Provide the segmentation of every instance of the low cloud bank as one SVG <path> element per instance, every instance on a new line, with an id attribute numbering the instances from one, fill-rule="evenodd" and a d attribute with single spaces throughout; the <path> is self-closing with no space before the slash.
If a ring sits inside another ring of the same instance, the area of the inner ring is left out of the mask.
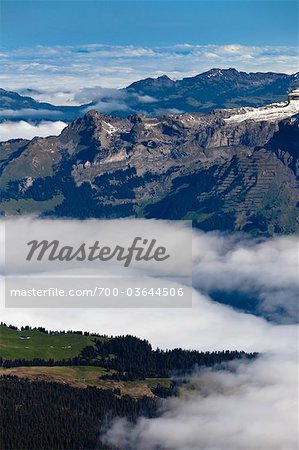
<path id="1" fill-rule="evenodd" d="M 105 114 L 109 114 L 115 112 L 129 114 L 135 111 L 137 102 L 139 111 L 142 112 L 142 104 L 156 103 L 156 98 L 146 95 L 140 95 L 136 93 L 130 93 L 124 90 L 102 88 L 100 87 L 94 87 L 92 88 L 83 88 L 74 98 L 75 102 L 82 104 L 86 104 L 93 101 L 93 107 Z"/>
<path id="2" fill-rule="evenodd" d="M 59 135 L 63 129 L 68 125 L 61 121 L 56 121 L 52 122 L 48 121 L 43 121 L 37 124 L 32 124 L 23 120 L 18 122 L 13 122 L 7 121 L 0 124 L 0 141 L 6 141 L 12 139 L 16 139 L 20 138 L 27 139 L 31 139 L 37 136 L 42 137 L 53 135 Z"/>
<path id="3" fill-rule="evenodd" d="M 58 111 L 49 110 L 45 109 L 38 109 L 38 110 L 30 108 L 22 108 L 17 110 L 7 109 L 0 109 L 0 114 L 1 118 L 11 119 L 12 118 L 16 120 L 25 118 L 29 120 L 33 120 L 37 118 L 43 118 L 46 122 L 49 117 L 54 120 L 59 116 L 60 112 Z"/>
<path id="4" fill-rule="evenodd" d="M 298 299 L 299 295 L 298 272 L 298 236 L 282 236 L 265 239 L 254 239 L 240 233 L 229 234 L 214 232 L 207 233 L 197 230 L 193 230 L 192 258 L 193 276 L 193 288 L 200 294 L 200 298 L 211 298 L 221 303 L 236 307 L 241 311 L 253 313 L 275 322 L 285 324 L 298 323 Z M 147 232 L 157 234 L 161 236 L 173 235 L 172 225 L 157 221 L 123 219 L 119 221 L 107 221 L 105 226 L 102 220 L 101 225 L 113 243 L 116 235 L 113 226 L 122 234 L 128 225 L 137 236 L 143 229 L 143 234 Z M 49 229 L 49 233 L 55 229 L 55 235 L 64 242 L 65 238 L 64 228 L 65 220 L 33 221 L 37 231 Z M 72 220 L 69 226 L 73 232 L 68 235 L 77 236 L 78 246 L 82 242 L 80 227 L 83 222 Z M 98 224 L 96 220 L 85 221 L 86 236 L 97 236 Z M 34 219 L 24 217 L 16 219 L 23 230 Z M 173 261 L 175 268 L 178 261 Z M 163 237 L 165 243 L 169 238 Z M 16 254 L 16 264 L 19 259 Z M 33 222 L 29 229 L 33 229 Z"/>
<path id="5" fill-rule="evenodd" d="M 181 392 L 179 397 L 173 397 L 165 401 L 159 417 L 152 419 L 140 418 L 134 426 L 124 419 L 116 419 L 102 437 L 103 442 L 115 448 L 153 450 L 232 450 L 297 450 L 297 372 L 296 355 L 289 354 L 286 349 L 286 354 L 277 354 L 265 355 L 252 362 L 239 362 L 228 365 L 226 370 L 217 370 L 208 369 L 196 372 L 189 378 L 187 386 Z"/>
<path id="6" fill-rule="evenodd" d="M 297 280 L 297 264 L 296 259 L 297 237 L 289 236 L 264 240 L 256 240 L 234 235 L 224 235 L 216 233 L 204 233 L 194 230 L 193 243 L 193 270 L 194 274 L 193 307 L 182 309 L 167 309 L 167 315 L 163 309 L 143 309 L 139 308 L 121 309 L 68 309 L 64 310 L 48 309 L 19 309 L 3 311 L 3 320 L 18 325 L 30 324 L 55 329 L 82 329 L 101 333 L 118 335 L 130 333 L 150 340 L 153 345 L 165 348 L 183 347 L 204 350 L 240 349 L 247 351 L 272 351 L 278 348 L 283 349 L 296 339 L 296 327 L 290 324 L 296 321 L 294 298 L 290 296 L 291 288 L 295 292 Z M 258 292 L 260 296 L 267 295 L 267 310 L 274 309 L 277 315 L 280 310 L 279 322 L 284 325 L 277 326 L 261 317 L 244 312 L 246 305 L 237 311 L 227 305 L 211 301 L 209 293 L 216 287 L 229 294 L 241 288 Z M 42 225 L 45 232 L 47 223 L 52 229 L 51 221 L 43 221 Z M 289 321 L 290 310 L 294 307 L 293 321 Z M 33 219 L 25 217 L 17 220 L 29 222 Z M 0 261 L 0 273 L 4 273 L 3 265 Z M 163 224 L 164 233 L 166 224 Z M 92 228 L 89 234 L 93 235 Z M 277 295 L 271 295 L 274 291 Z"/>

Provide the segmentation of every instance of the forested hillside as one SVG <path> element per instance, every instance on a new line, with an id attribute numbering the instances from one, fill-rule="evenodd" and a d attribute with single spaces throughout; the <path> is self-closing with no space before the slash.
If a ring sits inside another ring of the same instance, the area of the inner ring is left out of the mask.
<path id="1" fill-rule="evenodd" d="M 159 403 L 157 399 L 146 397 L 139 399 L 134 399 L 129 396 L 117 396 L 113 391 L 94 388 L 78 389 L 63 384 L 20 380 L 15 377 L 2 377 L 0 381 L 1 405 L 0 426 L 5 432 L 0 434 L 1 449 L 26 449 L 35 450 L 96 449 L 100 450 L 109 448 L 100 443 L 99 437 L 101 429 L 109 419 L 115 416 L 124 416 L 133 421 L 140 415 L 153 416 Z"/>
<path id="2" fill-rule="evenodd" d="M 257 354 L 238 351 L 201 352 L 194 350 L 185 350 L 180 348 L 167 350 L 153 349 L 149 342 L 130 335 L 113 337 L 103 336 L 80 331 L 49 331 L 41 327 L 37 328 L 8 326 L 2 323 L 0 328 L 1 354 L 0 386 L 1 416 L 1 429 L 6 431 L 1 436 L 1 449 L 30 449 L 34 450 L 73 449 L 109 449 L 101 444 L 100 435 L 106 424 L 114 417 L 125 417 L 132 422 L 140 415 L 154 417 L 163 397 L 176 394 L 194 368 L 217 367 L 236 359 L 254 359 Z"/>

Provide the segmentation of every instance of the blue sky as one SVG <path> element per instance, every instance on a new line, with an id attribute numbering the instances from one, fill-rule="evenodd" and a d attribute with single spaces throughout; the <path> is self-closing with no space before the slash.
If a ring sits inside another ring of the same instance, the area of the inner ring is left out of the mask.
<path id="1" fill-rule="evenodd" d="M 276 45 L 293 46 L 298 43 L 298 3 L 294 0 L 235 0 L 231 1 L 223 0 L 140 0 L 136 1 L 98 0 L 94 1 L 84 0 L 50 0 L 27 1 L 1 0 L 1 48 L 13 48 L 40 45 L 50 46 L 55 45 L 76 45 L 97 43 L 119 45 L 163 46 L 181 43 L 200 44 L 220 44 L 238 43 L 244 45 Z"/>

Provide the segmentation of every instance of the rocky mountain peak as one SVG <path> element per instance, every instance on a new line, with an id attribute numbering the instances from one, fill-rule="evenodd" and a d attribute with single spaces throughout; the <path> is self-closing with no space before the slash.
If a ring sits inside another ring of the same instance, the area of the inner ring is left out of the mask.
<path id="1" fill-rule="evenodd" d="M 144 114 L 136 113 L 129 116 L 129 118 L 130 122 L 134 124 L 142 123 L 144 120 L 146 116 Z"/>
<path id="2" fill-rule="evenodd" d="M 157 80 L 159 80 L 160 83 L 169 83 L 169 81 L 171 85 L 172 84 L 174 83 L 174 80 L 171 79 L 168 75 L 164 74 L 163 75 L 158 77 Z"/>
<path id="3" fill-rule="evenodd" d="M 146 90 L 149 94 L 153 95 L 156 91 L 158 92 L 164 89 L 172 88 L 175 86 L 176 82 L 164 74 L 164 75 L 160 76 L 156 78 L 146 78 L 146 79 L 135 82 L 128 86 L 126 89 L 130 91 L 134 90 L 134 91 L 142 93 Z"/>

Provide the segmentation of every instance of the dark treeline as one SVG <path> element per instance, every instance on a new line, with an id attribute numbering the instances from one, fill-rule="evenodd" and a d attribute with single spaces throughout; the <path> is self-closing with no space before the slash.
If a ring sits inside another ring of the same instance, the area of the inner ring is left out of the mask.
<path id="1" fill-rule="evenodd" d="M 55 450 L 64 449 L 90 449 L 107 450 L 108 446 L 103 446 L 100 441 L 100 429 L 115 416 L 125 417 L 132 422 L 141 415 L 154 418 L 159 403 L 158 399 L 145 397 L 138 400 L 128 396 L 117 397 L 111 390 L 103 390 L 93 387 L 82 389 L 74 388 L 64 384 L 21 380 L 12 376 L 1 376 L 0 381 L 0 394 L 1 408 L 0 425 L 2 432 L 0 436 L 0 449 L 7 449 Z"/>
<path id="2" fill-rule="evenodd" d="M 8 325 L 4 322 L 0 322 L 0 325 L 11 329 L 17 331 L 39 331 L 43 333 L 51 335 L 70 334 L 76 334 L 84 336 L 88 336 L 107 337 L 102 335 L 98 333 L 91 333 L 87 331 L 73 330 L 48 330 L 44 327 L 33 327 L 29 325 L 18 327 L 14 325 Z"/>
<path id="3" fill-rule="evenodd" d="M 82 360 L 89 360 L 100 361 L 100 365 L 110 370 L 111 369 L 117 370 L 120 374 L 112 375 L 106 375 L 106 378 L 111 377 L 112 379 L 118 376 L 125 381 L 139 378 L 152 377 L 163 377 L 168 376 L 173 372 L 185 372 L 190 370 L 197 366 L 212 366 L 236 359 L 248 358 L 249 359 L 257 357 L 257 353 L 246 353 L 242 351 L 231 351 L 201 352 L 193 350 L 184 350 L 180 348 L 169 350 L 153 349 L 148 341 L 139 339 L 133 336 L 128 335 L 126 336 L 120 336 L 106 340 L 95 340 L 95 347 L 87 346 L 81 353 Z"/>
<path id="4" fill-rule="evenodd" d="M 52 359 L 45 360 L 41 358 L 25 359 L 27 358 L 17 358 L 12 360 L 10 359 L 4 359 L 0 356 L 0 366 L 4 368 L 25 367 L 35 366 L 40 367 L 66 366 L 101 366 L 101 360 L 95 360 L 91 361 L 85 360 L 80 357 L 69 358 L 60 360 L 56 360 Z"/>

